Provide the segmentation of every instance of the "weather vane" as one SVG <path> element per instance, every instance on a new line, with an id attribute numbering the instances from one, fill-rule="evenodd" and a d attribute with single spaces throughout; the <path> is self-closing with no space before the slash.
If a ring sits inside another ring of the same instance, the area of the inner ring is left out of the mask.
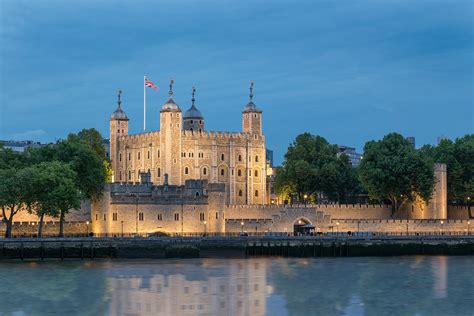
<path id="1" fill-rule="evenodd" d="M 192 106 L 196 105 L 195 104 L 195 94 L 196 90 L 194 86 L 192 88 Z"/>
<path id="2" fill-rule="evenodd" d="M 250 81 L 250 101 L 254 100 L 253 99 L 253 88 L 254 84 L 253 81 Z"/>
<path id="3" fill-rule="evenodd" d="M 172 78 L 170 81 L 169 89 L 170 88 L 169 92 L 169 96 L 172 97 L 173 95 L 173 87 L 174 81 Z"/>
<path id="4" fill-rule="evenodd" d="M 120 110 L 121 104 L 121 97 L 122 91 L 119 87 L 118 92 L 118 106 Z"/>

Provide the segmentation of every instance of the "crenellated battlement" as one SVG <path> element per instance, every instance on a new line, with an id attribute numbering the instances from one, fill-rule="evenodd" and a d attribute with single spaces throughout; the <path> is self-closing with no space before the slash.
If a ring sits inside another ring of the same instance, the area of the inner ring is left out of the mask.
<path id="1" fill-rule="evenodd" d="M 248 134 L 239 132 L 232 132 L 210 131 L 204 131 L 200 132 L 196 131 L 184 130 L 182 132 L 182 136 L 186 139 L 241 139 L 246 139 L 249 137 Z"/>
<path id="2" fill-rule="evenodd" d="M 118 140 L 122 142 L 139 142 L 154 141 L 158 139 L 159 139 L 160 132 L 158 131 L 152 131 L 154 132 L 149 132 L 137 134 L 126 135 L 118 137 Z"/>

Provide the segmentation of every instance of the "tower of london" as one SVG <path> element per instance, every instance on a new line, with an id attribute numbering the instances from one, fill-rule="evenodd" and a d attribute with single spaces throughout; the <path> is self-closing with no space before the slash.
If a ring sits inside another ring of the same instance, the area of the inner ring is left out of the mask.
<path id="1" fill-rule="evenodd" d="M 113 182 L 142 182 L 145 174 L 148 181 L 158 185 L 166 184 L 173 185 L 184 185 L 186 180 L 205 180 L 209 183 L 218 183 L 225 184 L 225 203 L 229 205 L 258 204 L 266 204 L 266 155 L 265 137 L 262 131 L 262 112 L 253 101 L 253 83 L 250 84 L 249 102 L 242 109 L 242 132 L 214 131 L 206 130 L 204 115 L 198 109 L 195 103 L 195 91 L 194 87 L 189 109 L 183 113 L 180 106 L 173 100 L 173 81 L 170 81 L 169 99 L 160 107 L 160 130 L 137 134 L 129 134 L 129 120 L 122 107 L 119 91 L 117 107 L 110 119 L 110 157 L 113 173 Z"/>

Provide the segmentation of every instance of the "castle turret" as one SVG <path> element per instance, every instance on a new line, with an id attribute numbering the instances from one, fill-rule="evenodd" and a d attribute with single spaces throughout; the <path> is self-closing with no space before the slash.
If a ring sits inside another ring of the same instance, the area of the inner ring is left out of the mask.
<path id="1" fill-rule="evenodd" d="M 169 174 L 169 185 L 180 185 L 182 181 L 181 180 L 181 142 L 182 120 L 182 112 L 180 108 L 173 99 L 173 86 L 174 82 L 172 79 L 170 82 L 169 99 L 162 107 L 160 111 L 160 148 L 162 153 L 160 160 L 163 174 Z"/>
<path id="2" fill-rule="evenodd" d="M 250 88 L 249 101 L 243 110 L 242 115 L 242 129 L 244 133 L 256 134 L 261 135 L 262 133 L 262 112 L 253 102 L 253 80 L 250 83 Z"/>
<path id="3" fill-rule="evenodd" d="M 121 108 L 121 97 L 122 91 L 119 89 L 118 94 L 117 109 L 112 113 L 109 124 L 110 126 L 110 159 L 112 166 L 112 170 L 115 171 L 119 170 L 120 162 L 120 155 L 117 144 L 119 137 L 124 135 L 128 135 L 128 123 L 129 119 L 125 113 Z M 126 179 L 122 179 L 120 172 L 116 172 L 119 174 L 112 174 L 112 182 L 120 182 Z"/>
<path id="4" fill-rule="evenodd" d="M 183 117 L 183 120 L 184 130 L 194 131 L 196 132 L 200 132 L 204 131 L 204 119 L 201 113 L 195 106 L 195 94 L 196 90 L 193 86 L 192 93 L 192 104 L 190 108 L 186 111 Z"/>

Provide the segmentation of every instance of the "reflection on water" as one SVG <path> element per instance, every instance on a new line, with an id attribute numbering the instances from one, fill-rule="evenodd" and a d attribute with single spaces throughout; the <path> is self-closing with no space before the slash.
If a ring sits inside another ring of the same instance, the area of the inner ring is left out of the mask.
<path id="1" fill-rule="evenodd" d="M 304 259 L 264 258 L 243 260 L 231 259 L 177 260 L 58 262 L 1 262 L 0 315 L 12 314 L 19 315 L 236 315 L 460 315 L 474 315 L 474 257 L 393 257 L 389 258 L 324 258 Z"/>

